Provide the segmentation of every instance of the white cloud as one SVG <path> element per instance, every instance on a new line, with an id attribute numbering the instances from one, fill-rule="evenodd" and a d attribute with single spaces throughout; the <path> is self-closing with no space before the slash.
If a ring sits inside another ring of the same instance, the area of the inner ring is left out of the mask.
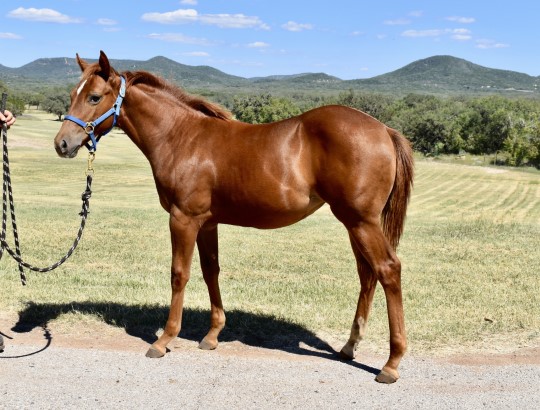
<path id="1" fill-rule="evenodd" d="M 198 4 L 198 1 L 196 0 L 181 0 L 180 3 L 181 4 L 186 5 L 190 5 L 194 6 Z"/>
<path id="2" fill-rule="evenodd" d="M 198 15 L 197 11 L 193 9 L 181 9 L 173 11 L 162 13 L 153 12 L 143 14 L 141 18 L 145 21 L 154 22 L 162 24 L 181 24 L 193 22 L 197 22 Z"/>
<path id="3" fill-rule="evenodd" d="M 194 52 L 189 52 L 183 53 L 183 55 L 193 57 L 209 57 L 210 55 L 209 53 L 202 51 L 196 51 Z"/>
<path id="4" fill-rule="evenodd" d="M 419 30 L 408 30 L 404 31 L 401 35 L 405 37 L 416 38 L 424 38 L 429 37 L 438 38 L 444 36 L 450 36 L 451 39 L 461 41 L 466 41 L 472 39 L 471 31 L 463 28 L 457 29 L 441 29 Z"/>
<path id="5" fill-rule="evenodd" d="M 152 12 L 154 13 L 146 13 L 141 16 L 142 20 L 152 22 L 163 24 L 180 24 L 193 23 L 197 22 L 202 24 L 213 25 L 223 28 L 258 28 L 268 30 L 269 26 L 263 22 L 256 16 L 247 16 L 243 14 L 200 14 L 194 9 L 179 9 L 174 11 L 162 13 Z"/>
<path id="6" fill-rule="evenodd" d="M 108 26 L 113 26 L 118 24 L 117 21 L 111 19 L 105 18 L 101 18 L 97 20 L 97 24 L 99 25 Z"/>
<path id="7" fill-rule="evenodd" d="M 295 32 L 299 32 L 305 30 L 309 30 L 313 29 L 313 25 L 308 23 L 299 23 L 292 21 L 288 21 L 287 23 L 282 25 L 282 28 L 289 31 Z"/>
<path id="8" fill-rule="evenodd" d="M 103 26 L 103 31 L 112 33 L 113 32 L 118 32 L 122 30 L 118 27 L 115 26 L 119 23 L 115 20 L 106 18 L 99 18 L 96 22 L 97 25 Z"/>
<path id="9" fill-rule="evenodd" d="M 449 17 L 447 17 L 446 20 L 463 24 L 470 24 L 475 22 L 476 21 L 475 18 L 471 17 L 451 16 Z"/>
<path id="10" fill-rule="evenodd" d="M 257 42 L 249 43 L 247 46 L 250 48 L 265 48 L 270 47 L 270 44 L 263 42 L 259 41 L 255 41 Z"/>
<path id="11" fill-rule="evenodd" d="M 161 41 L 182 43 L 186 44 L 203 45 L 210 45 L 210 43 L 207 39 L 201 38 L 190 37 L 179 33 L 150 33 L 147 37 L 151 39 L 161 40 Z"/>
<path id="12" fill-rule="evenodd" d="M 422 37 L 439 37 L 442 35 L 446 34 L 449 30 L 439 29 L 430 29 L 428 30 L 408 30 L 404 31 L 401 35 L 405 37 L 411 37 L 415 38 Z"/>
<path id="13" fill-rule="evenodd" d="M 451 38 L 455 40 L 462 41 L 466 41 L 471 39 L 472 37 L 471 32 L 470 30 L 461 28 L 462 29 L 456 29 L 452 30 L 452 33 Z"/>
<path id="14" fill-rule="evenodd" d="M 407 19 L 399 18 L 400 19 L 389 20 L 385 20 L 384 23 L 386 25 L 406 25 L 411 23 L 411 21 Z"/>
<path id="15" fill-rule="evenodd" d="M 480 40 L 476 40 L 476 47 L 482 49 L 504 48 L 510 47 L 508 46 L 510 45 L 504 43 L 500 43 L 493 40 L 483 39 L 478 39 Z"/>
<path id="16" fill-rule="evenodd" d="M 8 32 L 0 32 L 0 39 L 6 39 L 17 40 L 22 39 L 22 36 L 20 36 L 16 34 Z"/>
<path id="17" fill-rule="evenodd" d="M 83 21 L 80 19 L 71 17 L 63 14 L 55 10 L 45 8 L 41 9 L 31 8 L 27 8 L 20 7 L 16 9 L 11 11 L 7 15 L 8 17 L 28 21 L 42 22 L 59 23 L 65 24 L 70 23 L 80 23 Z"/>
<path id="18" fill-rule="evenodd" d="M 411 24 L 412 21 L 408 18 L 398 18 L 394 19 L 390 19 L 384 20 L 383 24 L 393 26 L 402 25 L 406 25 Z M 422 16 L 424 12 L 420 11 L 412 11 L 407 14 L 410 17 L 418 18 Z"/>
<path id="19" fill-rule="evenodd" d="M 270 28 L 267 24 L 263 23 L 258 17 L 254 16 L 246 16 L 242 14 L 206 14 L 200 16 L 201 23 L 211 25 L 215 25 L 221 28 L 258 28 L 266 30 L 269 30 Z"/>

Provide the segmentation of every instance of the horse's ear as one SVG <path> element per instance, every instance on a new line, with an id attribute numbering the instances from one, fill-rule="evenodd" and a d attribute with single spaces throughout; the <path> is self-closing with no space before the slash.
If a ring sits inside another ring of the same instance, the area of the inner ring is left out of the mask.
<path id="1" fill-rule="evenodd" d="M 107 80 L 109 78 L 111 70 L 110 64 L 108 58 L 104 52 L 100 51 L 99 65 L 101 69 L 101 70 L 100 74 L 104 77 L 103 78 Z"/>
<path id="2" fill-rule="evenodd" d="M 89 64 L 87 62 L 80 58 L 79 54 L 77 52 L 76 56 L 76 60 L 79 66 L 83 72 L 84 72 L 86 68 L 87 68 Z"/>

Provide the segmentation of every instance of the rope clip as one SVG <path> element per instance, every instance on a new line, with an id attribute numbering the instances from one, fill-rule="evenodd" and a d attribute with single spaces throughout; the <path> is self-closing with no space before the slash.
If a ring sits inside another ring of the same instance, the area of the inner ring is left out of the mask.
<path id="1" fill-rule="evenodd" d="M 88 155 L 87 164 L 87 169 L 85 172 L 86 176 L 92 175 L 92 177 L 95 173 L 95 171 L 92 165 L 93 162 L 95 158 L 95 153 L 94 151 L 90 151 Z"/>

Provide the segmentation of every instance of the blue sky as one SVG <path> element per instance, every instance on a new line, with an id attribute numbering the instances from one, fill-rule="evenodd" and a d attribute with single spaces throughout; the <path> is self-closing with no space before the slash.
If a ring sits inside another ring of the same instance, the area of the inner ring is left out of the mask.
<path id="1" fill-rule="evenodd" d="M 160 55 L 188 65 L 209 65 L 230 74 L 248 77 L 309 72 L 324 72 L 344 79 L 367 78 L 395 70 L 416 60 L 435 55 L 452 55 L 484 66 L 540 75 L 540 24 L 537 1 L 463 0 L 446 1 L 428 0 L 373 1 L 351 0 L 167 0 L 163 1 L 37 0 L 10 1 L 2 0 L 0 15 L 0 64 L 10 67 L 19 67 L 41 57 L 73 57 L 76 52 L 87 58 L 97 58 L 102 48 L 110 58 L 144 60 Z"/>

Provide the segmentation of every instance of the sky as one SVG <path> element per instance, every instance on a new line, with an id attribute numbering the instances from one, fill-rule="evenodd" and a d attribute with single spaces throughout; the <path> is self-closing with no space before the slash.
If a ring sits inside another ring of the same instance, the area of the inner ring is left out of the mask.
<path id="1" fill-rule="evenodd" d="M 450 1 L 424 0 L 365 1 L 359 0 L 204 0 L 124 1 L 78 0 L 2 0 L 0 8 L 0 64 L 9 67 L 20 67 L 39 58 L 72 57 L 77 53 L 84 58 L 98 58 L 101 49 L 112 59 L 146 60 L 159 55 L 187 65 L 208 65 L 230 74 L 245 77 L 321 72 L 344 79 L 369 78 L 398 69 L 414 61 L 436 55 L 452 55 L 486 67 L 512 70 L 536 76 L 540 75 L 540 7 L 537 0 L 454 0 Z"/>

